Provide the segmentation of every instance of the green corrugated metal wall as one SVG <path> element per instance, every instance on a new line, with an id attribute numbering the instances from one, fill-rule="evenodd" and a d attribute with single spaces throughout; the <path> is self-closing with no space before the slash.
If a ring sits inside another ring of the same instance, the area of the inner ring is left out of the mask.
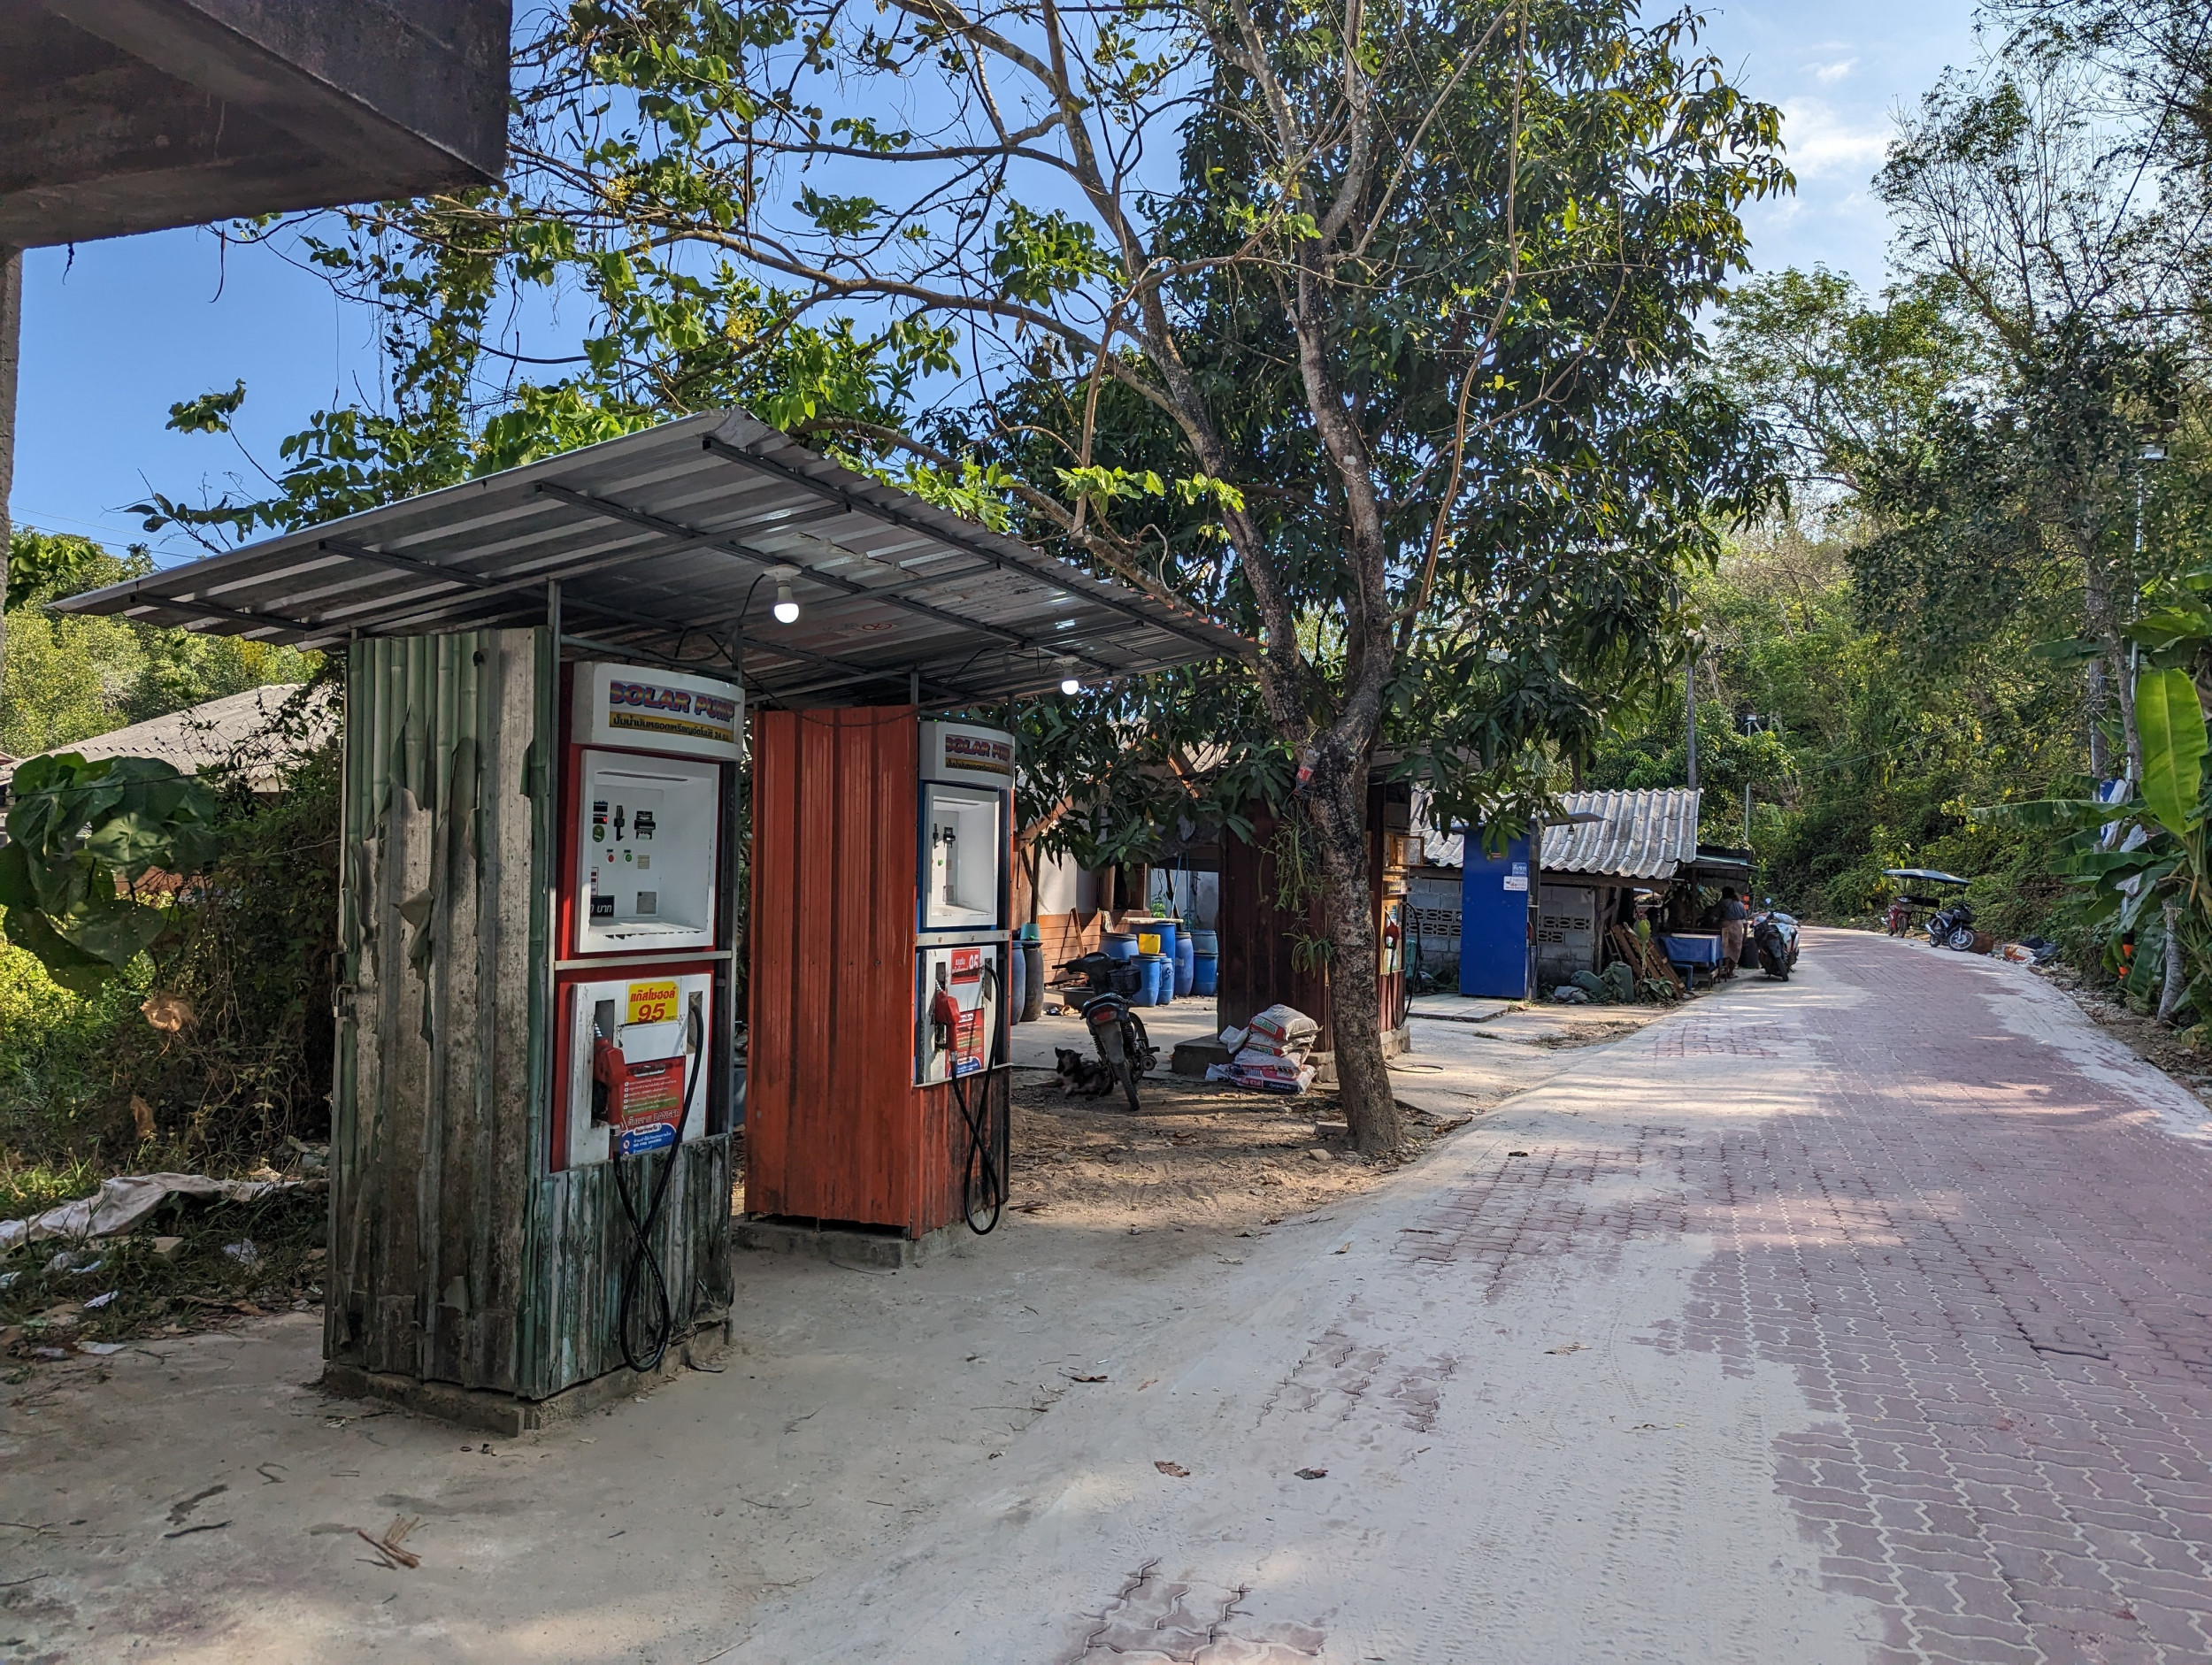
<path id="1" fill-rule="evenodd" d="M 549 634 L 541 629 L 357 641 L 349 652 L 339 1014 L 326 1357 L 371 1370 L 541 1398 L 620 1365 L 614 1316 L 629 1240 L 607 1165 L 548 1173 L 549 894 L 555 839 L 556 669 Z M 725 1133 L 639 1162 L 635 1184 L 649 1185 L 660 1161 L 679 1161 L 658 1239 L 679 1328 L 730 1299 L 726 1252 L 731 1150 Z"/>

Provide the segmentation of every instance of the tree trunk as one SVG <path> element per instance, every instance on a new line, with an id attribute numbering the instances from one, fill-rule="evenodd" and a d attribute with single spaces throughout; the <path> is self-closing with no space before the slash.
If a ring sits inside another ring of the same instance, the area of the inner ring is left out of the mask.
<path id="1" fill-rule="evenodd" d="M 2179 902 L 2170 898 L 2163 902 L 2162 914 L 2165 934 L 2162 983 L 2156 1012 L 2156 1020 L 2162 1024 L 2171 1024 L 2186 991 L 2187 976 L 2178 928 Z"/>
<path id="2" fill-rule="evenodd" d="M 1396 1150 L 1402 1137 L 1394 1091 L 1381 1047 L 1376 931 L 1366 823 L 1368 771 L 1364 756 L 1350 757 L 1325 743 L 1320 749 L 1305 797 L 1306 814 L 1317 834 L 1325 885 L 1323 901 L 1329 947 L 1329 991 L 1333 1049 L 1340 1095 L 1354 1144 L 1363 1155 L 1386 1155 Z"/>
<path id="3" fill-rule="evenodd" d="M 2088 740 L 2090 771 L 2093 779 L 2101 783 L 2108 778 L 2108 760 L 2101 723 L 2107 687 L 2107 677 L 2103 659 L 2100 657 L 2089 661 L 2087 674 Z"/>
<path id="4" fill-rule="evenodd" d="M 19 250 L 0 246 L 0 595 L 4 595 L 12 531 L 8 507 L 12 487 L 20 339 L 22 257 Z M 0 614 L 0 687 L 4 684 L 5 617 Z"/>

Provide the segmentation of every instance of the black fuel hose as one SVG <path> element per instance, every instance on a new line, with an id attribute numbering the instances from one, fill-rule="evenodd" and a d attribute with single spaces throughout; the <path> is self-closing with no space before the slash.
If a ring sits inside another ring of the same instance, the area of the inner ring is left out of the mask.
<path id="1" fill-rule="evenodd" d="M 641 1222 L 625 1178 L 625 1162 L 618 1152 L 613 1154 L 615 1186 L 633 1235 L 634 1247 L 624 1277 L 618 1308 L 618 1338 L 626 1364 L 642 1376 L 657 1369 L 664 1355 L 672 1332 L 672 1305 L 652 1239 L 672 1178 L 680 1159 L 683 1127 L 687 1124 L 692 1094 L 703 1073 L 704 1025 L 696 1002 L 689 1008 L 693 1062 L 698 1065 L 687 1076 L 681 1111 L 663 1170 L 653 1188 L 645 1216 Z M 649 1275 L 658 1311 L 648 1356 L 641 1358 L 632 1342 L 633 1316 L 643 1280 Z"/>
<path id="2" fill-rule="evenodd" d="M 952 1070 L 951 1086 L 969 1137 L 964 1171 L 964 1210 L 970 1230 L 977 1235 L 987 1235 L 999 1224 L 1008 1197 L 1007 1177 L 989 1131 L 989 1066 L 964 1077 L 957 1072 L 958 1055 L 956 1048 L 949 1061 Z M 982 1182 L 981 1201 L 987 1211 L 987 1223 L 978 1225 L 978 1177 Z M 995 994 L 999 984 L 987 967 L 985 994 Z M 976 1104 L 973 1083 L 983 1083 L 982 1104 Z"/>

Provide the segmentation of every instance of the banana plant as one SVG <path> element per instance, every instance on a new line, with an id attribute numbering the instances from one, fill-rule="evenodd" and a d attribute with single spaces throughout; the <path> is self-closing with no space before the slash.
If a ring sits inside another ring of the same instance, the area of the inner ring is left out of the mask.
<path id="1" fill-rule="evenodd" d="M 2052 799 L 1977 809 L 1977 817 L 2027 830 L 2063 832 L 2055 869 L 2087 892 L 2087 922 L 2103 935 L 2108 963 L 2135 1004 L 2143 1005 L 2165 984 L 2169 936 L 2177 943 L 2187 995 L 2200 1017 L 2212 1017 L 2212 786 L 2205 764 L 2211 745 L 2197 674 L 2212 664 L 2212 569 L 2207 567 L 2148 594 L 2125 635 L 2141 656 L 2134 694 L 2143 764 L 2141 779 L 2126 800 Z M 2170 1015 L 2179 1003 L 2181 989 L 2167 988 L 2161 1015 Z"/>
<path id="2" fill-rule="evenodd" d="M 0 848 L 0 901 L 6 939 L 38 957 L 56 984 L 88 994 L 121 973 L 142 952 L 158 953 L 178 924 L 173 899 L 179 883 L 207 872 L 219 851 L 216 799 L 208 786 L 157 759 L 125 756 L 88 761 L 76 753 L 30 758 L 16 771 L 6 823 L 8 843 Z"/>

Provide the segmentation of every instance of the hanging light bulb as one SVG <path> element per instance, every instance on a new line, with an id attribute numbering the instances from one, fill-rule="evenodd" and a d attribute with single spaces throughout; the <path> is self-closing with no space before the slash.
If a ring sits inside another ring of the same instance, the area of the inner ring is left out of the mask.
<path id="1" fill-rule="evenodd" d="M 800 615 L 800 606 L 792 595 L 790 581 L 796 574 L 796 569 L 787 566 L 780 566 L 770 570 L 766 575 L 776 580 L 776 596 L 772 610 L 773 616 L 780 624 L 789 625 L 796 622 Z"/>
<path id="2" fill-rule="evenodd" d="M 1063 679 L 1060 684 L 1060 691 L 1066 695 L 1073 695 L 1081 692 L 1081 683 L 1076 677 L 1071 676 Z"/>
<path id="3" fill-rule="evenodd" d="M 1054 656 L 1055 662 L 1062 671 L 1063 676 L 1059 687 L 1063 695 L 1074 695 L 1082 692 L 1082 684 L 1077 673 L 1077 660 L 1064 654 Z"/>

